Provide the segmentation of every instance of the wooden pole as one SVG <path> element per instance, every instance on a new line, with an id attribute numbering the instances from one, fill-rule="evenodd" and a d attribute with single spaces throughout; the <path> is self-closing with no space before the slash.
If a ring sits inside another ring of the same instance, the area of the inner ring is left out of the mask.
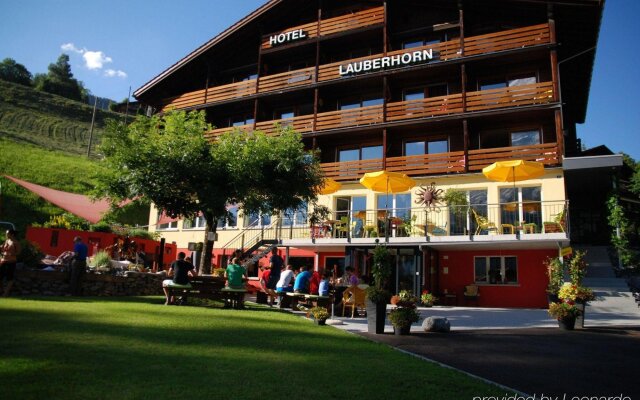
<path id="1" fill-rule="evenodd" d="M 89 139 L 87 151 L 87 157 L 90 157 L 92 142 L 93 133 L 94 127 L 97 104 L 98 97 L 96 96 L 95 95 L 94 105 L 93 109 L 91 125 L 90 126 Z M 127 111 L 128 109 L 128 98 L 127 100 Z M 125 123 L 126 125 L 126 121 L 125 119 Z"/>

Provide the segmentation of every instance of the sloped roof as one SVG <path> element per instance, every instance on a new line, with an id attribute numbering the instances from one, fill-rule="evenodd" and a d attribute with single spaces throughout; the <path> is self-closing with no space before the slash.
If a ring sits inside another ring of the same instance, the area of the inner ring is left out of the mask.
<path id="1" fill-rule="evenodd" d="M 56 190 L 15 178 L 15 177 L 5 175 L 6 178 L 10 180 L 44 199 L 49 202 L 67 211 L 92 223 L 96 223 L 100 221 L 105 213 L 109 210 L 110 206 L 109 202 L 105 200 L 92 201 L 88 196 L 67 192 Z M 121 204 L 121 206 L 129 202 L 128 201 Z"/>
<path id="2" fill-rule="evenodd" d="M 282 0 L 269 0 L 269 1 L 214 37 L 210 40 L 193 51 L 158 75 L 138 89 L 133 94 L 136 99 L 164 79 L 172 74 L 183 66 L 191 61 L 242 28 L 273 7 L 282 2 Z"/>

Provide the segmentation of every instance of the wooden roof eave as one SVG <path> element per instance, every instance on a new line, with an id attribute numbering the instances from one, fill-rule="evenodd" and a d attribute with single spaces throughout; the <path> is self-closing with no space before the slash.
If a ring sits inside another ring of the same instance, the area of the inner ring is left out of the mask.
<path id="1" fill-rule="evenodd" d="M 134 92 L 134 97 L 140 101 L 142 96 L 151 89 L 162 81 L 193 60 L 232 35 L 262 15 L 269 10 L 281 3 L 284 0 L 269 0 L 269 1 L 242 19 L 220 33 L 213 38 L 196 49 L 161 73 L 146 83 Z"/>

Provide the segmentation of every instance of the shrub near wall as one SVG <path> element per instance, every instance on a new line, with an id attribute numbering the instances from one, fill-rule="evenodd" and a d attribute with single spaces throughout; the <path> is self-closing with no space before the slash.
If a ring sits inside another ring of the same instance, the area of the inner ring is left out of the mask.
<path id="1" fill-rule="evenodd" d="M 148 273 L 128 272 L 126 276 L 116 276 L 90 273 L 86 274 L 82 283 L 82 293 L 86 296 L 129 296 L 158 295 L 162 294 L 162 281 L 165 277 L 164 273 L 158 274 Z M 24 295 L 64 296 L 69 293 L 69 272 L 38 271 L 23 269 L 17 269 L 11 295 Z"/>

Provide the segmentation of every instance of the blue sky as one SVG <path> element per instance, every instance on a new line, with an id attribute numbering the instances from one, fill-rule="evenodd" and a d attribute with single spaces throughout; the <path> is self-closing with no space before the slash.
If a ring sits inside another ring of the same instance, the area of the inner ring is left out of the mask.
<path id="1" fill-rule="evenodd" d="M 63 52 L 70 55 L 73 74 L 96 95 L 117 100 L 125 99 L 131 86 L 132 92 L 187 54 L 262 4 L 264 0 L 185 0 L 181 1 L 157 0 L 132 1 L 114 0 L 0 0 L 0 12 L 3 22 L 0 26 L 0 60 L 9 57 L 23 64 L 34 74 L 47 71 L 47 66 Z M 578 134 L 588 148 L 605 143 L 614 152 L 624 151 L 640 161 L 640 112 L 636 109 L 638 102 L 635 98 L 640 92 L 638 73 L 640 65 L 640 0 L 607 0 L 596 58 L 586 123 L 578 126 Z"/>

